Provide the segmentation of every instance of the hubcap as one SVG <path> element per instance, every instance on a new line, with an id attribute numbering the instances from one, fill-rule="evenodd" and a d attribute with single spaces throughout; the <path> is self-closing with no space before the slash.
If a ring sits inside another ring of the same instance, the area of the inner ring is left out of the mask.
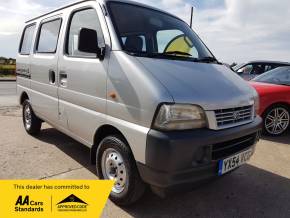
<path id="1" fill-rule="evenodd" d="M 285 131 L 286 131 L 289 125 L 289 113 L 285 108 L 279 107 L 280 108 L 275 108 L 269 112 L 265 120 L 265 127 L 267 131 L 268 132 L 273 135 L 277 135 L 281 134 Z"/>
<path id="2" fill-rule="evenodd" d="M 105 150 L 102 156 L 101 169 L 102 167 L 102 173 L 105 179 L 111 180 L 115 180 L 115 184 L 114 185 L 112 191 L 118 194 L 124 191 L 126 185 L 127 179 L 127 174 L 126 167 L 125 167 L 123 159 L 120 153 L 114 149 L 110 148 L 110 149 Z"/>
<path id="3" fill-rule="evenodd" d="M 30 129 L 31 125 L 31 119 L 32 119 L 31 115 L 31 111 L 29 105 L 26 105 L 24 109 L 24 120 L 26 129 Z"/>

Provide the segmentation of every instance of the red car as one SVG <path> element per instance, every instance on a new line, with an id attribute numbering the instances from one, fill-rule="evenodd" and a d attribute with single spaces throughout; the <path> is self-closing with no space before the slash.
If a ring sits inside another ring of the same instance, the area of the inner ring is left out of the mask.
<path id="1" fill-rule="evenodd" d="M 289 129 L 290 117 L 290 67 L 281 67 L 268 72 L 254 79 L 249 83 L 258 91 L 260 98 L 260 105 L 259 114 L 263 119 L 264 128 L 263 129 L 265 134 L 273 136 L 278 136 L 283 134 Z"/>

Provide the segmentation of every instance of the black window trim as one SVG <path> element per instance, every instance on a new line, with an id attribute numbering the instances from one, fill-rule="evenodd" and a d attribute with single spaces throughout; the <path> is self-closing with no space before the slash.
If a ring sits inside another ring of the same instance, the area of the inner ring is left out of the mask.
<path id="1" fill-rule="evenodd" d="M 31 50 L 33 47 L 35 40 L 34 36 L 36 29 L 36 25 L 37 23 L 36 22 L 32 23 L 28 25 L 27 24 L 23 30 L 20 43 L 18 50 L 18 53 L 21 55 L 29 56 L 31 54 Z M 29 53 L 22 53 L 21 51 L 22 47 L 25 34 L 26 30 L 30 27 L 33 27 L 31 26 L 35 26 L 34 32 L 32 40 L 32 42 Z"/>
<path id="2" fill-rule="evenodd" d="M 51 19 L 47 18 L 41 21 L 38 28 L 38 31 L 36 39 L 37 39 L 35 44 L 34 53 L 39 54 L 56 54 L 58 46 L 60 35 L 62 27 L 63 19 L 62 17 L 57 17 L 53 19 Z M 54 51 L 52 52 L 39 52 L 38 49 L 40 37 L 41 31 L 41 29 L 44 24 L 56 21 L 59 20 L 60 20 L 60 26 L 57 39 L 56 47 Z M 55 15 L 58 16 L 62 16 L 60 15 Z"/>
<path id="3" fill-rule="evenodd" d="M 96 54 L 96 57 L 81 56 L 77 56 L 69 55 L 68 52 L 69 37 L 70 29 L 73 17 L 77 12 L 83 11 L 91 9 L 95 10 L 96 13 L 99 21 L 100 23 L 101 30 L 102 36 L 104 40 L 104 44 L 105 42 L 104 33 L 101 24 L 101 20 L 100 22 L 98 11 L 92 6 L 87 5 L 79 8 L 77 8 L 71 11 L 69 16 L 65 33 L 64 43 L 63 50 L 63 55 L 66 57 L 73 58 L 90 59 L 99 60 L 99 59 Z"/>

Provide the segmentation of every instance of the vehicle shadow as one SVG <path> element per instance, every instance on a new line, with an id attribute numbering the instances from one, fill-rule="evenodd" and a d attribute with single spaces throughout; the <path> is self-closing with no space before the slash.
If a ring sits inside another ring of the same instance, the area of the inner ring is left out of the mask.
<path id="1" fill-rule="evenodd" d="M 53 128 L 46 128 L 41 130 L 41 132 L 37 137 L 38 140 L 48 143 L 55 146 L 57 148 L 79 163 L 81 165 L 87 169 L 94 174 L 96 173 L 95 167 L 90 163 L 90 149 L 86 146 L 78 142 L 66 135 Z"/>
<path id="2" fill-rule="evenodd" d="M 286 144 L 290 145 L 290 132 L 289 130 L 287 134 L 282 136 L 276 137 L 263 136 L 262 139 L 269 141 L 274 142 L 285 144 Z"/>
<path id="3" fill-rule="evenodd" d="M 122 208 L 133 217 L 209 217 L 261 217 L 290 217 L 290 180 L 288 179 L 263 170 L 250 165 L 245 165 L 233 173 L 205 185 L 199 187 L 189 193 L 172 196 L 165 199 L 161 199 L 149 192 L 148 192 L 140 202 L 128 208 Z"/>

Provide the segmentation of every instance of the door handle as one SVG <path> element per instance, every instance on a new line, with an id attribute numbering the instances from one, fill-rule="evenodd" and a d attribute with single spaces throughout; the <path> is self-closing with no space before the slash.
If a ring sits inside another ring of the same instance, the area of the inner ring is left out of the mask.
<path id="1" fill-rule="evenodd" d="M 49 83 L 53 85 L 55 85 L 56 79 L 56 75 L 54 71 L 55 70 L 49 70 Z"/>
<path id="2" fill-rule="evenodd" d="M 67 87 L 67 75 L 64 71 L 60 71 L 59 76 L 60 77 L 59 82 L 61 87 Z"/>

